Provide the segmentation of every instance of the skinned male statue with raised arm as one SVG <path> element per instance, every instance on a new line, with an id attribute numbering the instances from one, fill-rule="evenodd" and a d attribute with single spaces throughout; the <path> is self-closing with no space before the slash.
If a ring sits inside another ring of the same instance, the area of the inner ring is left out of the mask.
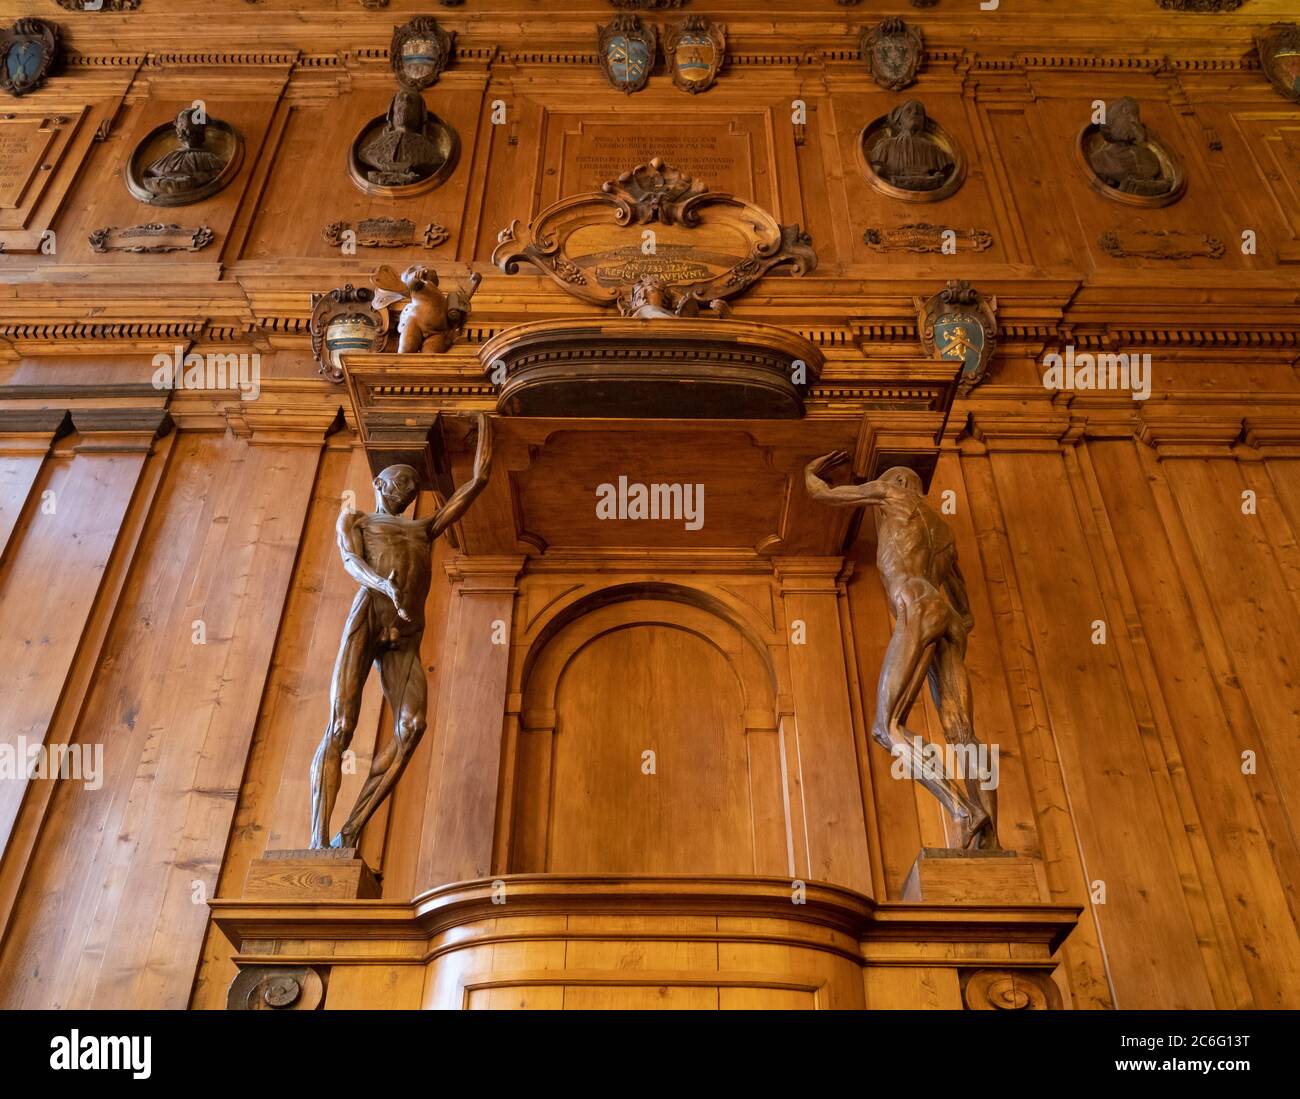
<path id="1" fill-rule="evenodd" d="M 850 457 L 841 450 L 809 462 L 805 472 L 806 489 L 813 498 L 829 506 L 874 508 L 877 522 L 877 564 L 896 622 L 882 665 L 872 729 L 872 738 L 908 763 L 911 776 L 922 782 L 939 800 L 958 826 L 960 849 L 998 850 L 996 823 L 996 791 L 971 769 L 966 771 L 964 792 L 948 775 L 925 759 L 923 740 L 903 725 L 927 678 L 947 741 L 977 751 L 980 747 L 973 728 L 971 692 L 965 664 L 967 637 L 974 625 L 951 529 L 923 498 L 921 478 L 914 470 L 900 466 L 887 469 L 876 481 L 832 487 L 823 479 L 829 471 L 848 462 Z"/>
<path id="2" fill-rule="evenodd" d="M 401 516 L 419 492 L 418 474 L 410 465 L 389 465 L 374 480 L 376 509 L 372 514 L 344 508 L 337 523 L 337 538 L 345 570 L 361 585 L 347 619 L 332 679 L 329 724 L 312 763 L 312 848 L 354 848 L 364 825 L 396 783 L 426 727 L 427 682 L 420 655 L 425 622 L 424 608 L 431 581 L 433 541 L 461 517 L 489 480 L 492 451 L 491 421 L 480 412 L 477 417 L 477 448 L 472 476 L 431 516 L 417 520 Z M 354 806 L 338 834 L 328 841 L 329 825 L 340 785 L 342 753 L 348 748 L 357 723 L 365 681 L 372 665 L 378 667 L 383 694 L 394 717 L 394 738 L 372 758 L 370 772 Z"/>

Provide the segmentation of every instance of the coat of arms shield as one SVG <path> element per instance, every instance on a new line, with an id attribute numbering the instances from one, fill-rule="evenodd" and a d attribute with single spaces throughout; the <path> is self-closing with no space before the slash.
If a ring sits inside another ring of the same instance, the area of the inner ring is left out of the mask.
<path id="1" fill-rule="evenodd" d="M 712 85 L 725 57 L 725 27 L 702 16 L 691 16 L 683 23 L 672 26 L 665 37 L 664 48 L 674 83 L 679 88 L 690 93 L 702 92 Z"/>
<path id="2" fill-rule="evenodd" d="M 455 41 L 455 34 L 445 30 L 431 16 L 417 16 L 404 25 L 395 27 L 390 49 L 390 62 L 399 84 L 411 90 L 422 91 L 436 82 L 449 61 Z"/>
<path id="3" fill-rule="evenodd" d="M 960 365 L 957 381 L 959 394 L 965 394 L 982 380 L 994 350 L 997 332 L 996 313 L 996 298 L 986 299 L 965 280 L 950 280 L 943 289 L 924 302 L 918 298 L 913 300 L 917 310 L 918 330 L 923 348 L 930 357 Z"/>
<path id="4" fill-rule="evenodd" d="M 636 15 L 619 14 L 608 25 L 599 28 L 598 53 L 601 66 L 611 84 L 617 89 L 630 94 L 643 88 L 647 82 L 654 62 L 658 41 L 656 28 L 652 25 L 644 25 Z"/>
<path id="5" fill-rule="evenodd" d="M 20 18 L 0 36 L 0 86 L 14 96 L 22 96 L 39 88 L 56 59 L 59 46 L 58 28 L 50 22 L 36 18 Z"/>
<path id="6" fill-rule="evenodd" d="M 899 91 L 913 83 L 924 54 L 924 43 L 920 30 L 895 17 L 884 19 L 874 27 L 863 28 L 861 36 L 861 52 L 871 75 L 878 85 L 892 91 Z"/>
<path id="7" fill-rule="evenodd" d="M 1262 69 L 1278 93 L 1294 102 L 1300 102 L 1300 24 L 1273 24 L 1257 36 L 1256 42 Z"/>
<path id="8" fill-rule="evenodd" d="M 341 356 L 348 353 L 381 351 L 385 343 L 389 325 L 388 310 L 375 308 L 373 289 L 348 284 L 324 294 L 313 295 L 310 328 L 313 350 L 320 373 L 332 381 L 341 382 L 344 377 Z"/>

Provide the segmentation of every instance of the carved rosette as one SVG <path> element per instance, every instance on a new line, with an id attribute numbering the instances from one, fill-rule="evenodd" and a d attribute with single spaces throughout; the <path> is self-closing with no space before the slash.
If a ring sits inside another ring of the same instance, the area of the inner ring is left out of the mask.
<path id="1" fill-rule="evenodd" d="M 517 220 L 500 232 L 492 262 L 507 274 L 517 274 L 522 262 L 537 268 L 573 297 L 606 307 L 628 299 L 633 286 L 648 278 L 663 288 L 679 315 L 691 315 L 697 307 L 735 296 L 778 266 L 798 277 L 814 269 L 817 261 L 809 237 L 796 225 L 781 225 L 765 210 L 729 194 L 709 191 L 706 186 L 656 158 L 603 184 L 601 190 L 566 197 L 543 210 L 522 230 Z M 644 249 L 646 226 L 655 225 L 653 249 Z"/>
<path id="2" fill-rule="evenodd" d="M 1060 1010 L 1063 1004 L 1060 992 L 1049 973 L 1037 970 L 998 970 L 987 969 L 962 972 L 962 990 L 964 1007 L 968 1010 L 1020 1011 L 1035 1010 Z"/>

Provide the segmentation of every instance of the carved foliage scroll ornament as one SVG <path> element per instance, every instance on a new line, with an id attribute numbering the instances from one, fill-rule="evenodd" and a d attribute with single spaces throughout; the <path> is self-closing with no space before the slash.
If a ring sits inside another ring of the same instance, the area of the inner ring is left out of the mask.
<path id="1" fill-rule="evenodd" d="M 508 274 L 516 274 L 522 261 L 539 269 L 569 294 L 594 305 L 617 305 L 631 313 L 633 292 L 639 285 L 640 304 L 653 303 L 677 316 L 694 315 L 701 304 L 717 309 L 712 303 L 735 297 L 775 267 L 785 267 L 796 277 L 814 269 L 817 261 L 808 236 L 796 225 L 781 225 L 763 209 L 729 194 L 712 192 L 701 182 L 655 159 L 603 184 L 601 191 L 565 197 L 545 209 L 522 231 L 517 220 L 500 233 L 492 262 Z M 654 249 L 644 249 L 646 226 L 653 225 Z"/>
<path id="2" fill-rule="evenodd" d="M 136 146 L 124 167 L 125 180 L 132 195 L 140 201 L 159 206 L 189 205 L 206 199 L 228 185 L 238 172 L 243 156 L 243 138 L 228 124 L 205 114 L 196 107 L 180 110 L 174 123 L 157 126 Z"/>
<path id="3" fill-rule="evenodd" d="M 992 246 L 993 238 L 989 231 L 979 228 L 952 230 L 954 237 L 945 239 L 945 233 L 950 232 L 950 227 L 924 222 L 914 222 L 887 228 L 869 228 L 864 231 L 863 240 L 875 252 L 898 251 L 920 253 L 944 253 L 946 240 L 951 240 L 956 251 L 983 252 Z"/>
<path id="4" fill-rule="evenodd" d="M 404 88 L 395 94 L 385 115 L 371 119 L 354 140 L 349 155 L 349 172 L 354 184 L 367 193 L 392 197 L 406 197 L 432 189 L 448 177 L 455 166 L 459 153 L 459 137 L 451 126 L 429 111 L 420 92 Z"/>
<path id="5" fill-rule="evenodd" d="M 639 17 L 629 14 L 619 14 L 608 25 L 598 28 L 598 58 L 603 72 L 615 88 L 628 94 L 638 91 L 647 83 L 656 55 L 658 39 L 655 26 L 643 24 Z"/>
<path id="6" fill-rule="evenodd" d="M 1262 70 L 1273 86 L 1283 97 L 1293 102 L 1300 102 L 1300 24 L 1293 23 L 1283 24 L 1272 24 L 1257 35 L 1256 42 Z"/>
<path id="7" fill-rule="evenodd" d="M 673 81 L 678 88 L 693 94 L 707 90 L 713 83 L 725 57 L 725 27 L 703 16 L 693 15 L 680 24 L 671 26 L 664 37 L 664 50 Z"/>
<path id="8" fill-rule="evenodd" d="M 14 24 L 0 33 L 0 87 L 15 97 L 21 97 L 39 88 L 60 56 L 59 28 L 46 20 L 31 17 L 17 19 Z"/>
<path id="9" fill-rule="evenodd" d="M 409 247 L 418 244 L 427 249 L 436 247 L 449 239 L 450 233 L 446 228 L 435 222 L 428 223 L 423 229 L 420 240 L 416 241 L 416 226 L 411 220 L 384 217 L 359 220 L 354 229 L 351 223 L 343 221 L 329 223 L 322 230 L 322 238 L 331 246 L 342 247 L 350 243 L 358 247 L 388 248 Z"/>
<path id="10" fill-rule="evenodd" d="M 995 347 L 997 332 L 996 314 L 997 304 L 996 296 L 986 299 L 965 280 L 950 280 L 943 289 L 924 302 L 919 298 L 913 299 L 917 312 L 918 334 L 926 354 L 935 359 L 962 364 L 958 382 L 958 393 L 964 395 L 983 379 Z"/>
<path id="11" fill-rule="evenodd" d="M 672 9 L 684 7 L 690 0 L 610 0 L 612 7 L 628 10 L 649 10 Z"/>
<path id="12" fill-rule="evenodd" d="M 154 254 L 181 251 L 198 252 L 214 240 L 214 232 L 210 227 L 184 228 L 175 224 L 151 223 L 122 229 L 108 227 L 95 230 L 89 237 L 89 243 L 95 253 L 121 252 L 143 254 Z"/>
<path id="13" fill-rule="evenodd" d="M 1058 1010 L 1063 1006 L 1059 990 L 1049 974 L 1040 970 L 985 970 L 963 971 L 961 980 L 964 1006 L 969 1010 L 1021 1011 L 1032 1010 Z"/>
<path id="14" fill-rule="evenodd" d="M 1137 229 L 1133 230 L 1115 229 L 1100 234 L 1099 244 L 1106 253 L 1117 258 L 1134 258 L 1164 260 L 1179 260 L 1195 258 L 1220 259 L 1225 253 L 1225 245 L 1220 239 L 1203 234 L 1198 235 L 1175 229 L 1169 230 Z"/>
<path id="15" fill-rule="evenodd" d="M 1135 99 L 1126 96 L 1107 105 L 1104 123 L 1086 125 L 1080 135 L 1077 148 L 1093 188 L 1107 197 L 1124 204 L 1155 207 L 1171 204 L 1183 194 L 1186 184 L 1184 173 L 1173 153 L 1151 134 L 1141 120 L 1139 105 Z"/>
<path id="16" fill-rule="evenodd" d="M 383 350 L 389 326 L 387 309 L 375 308 L 374 291 L 367 287 L 357 287 L 347 284 L 323 294 L 313 294 L 310 327 L 313 351 L 320 373 L 333 382 L 342 382 L 344 376 L 340 356 L 350 352 L 378 352 Z"/>
<path id="17" fill-rule="evenodd" d="M 404 25 L 395 27 L 390 48 L 390 63 L 398 81 L 405 88 L 420 92 L 434 84 L 449 61 L 454 47 L 455 33 L 444 30 L 432 16 L 417 16 Z"/>
<path id="18" fill-rule="evenodd" d="M 965 175 L 965 159 L 956 142 L 929 116 L 920 101 L 911 99 L 893 108 L 887 116 L 877 119 L 866 127 L 861 136 L 858 149 L 870 183 L 877 190 L 892 197 L 913 202 L 932 202 L 948 197 L 960 187 Z"/>
<path id="19" fill-rule="evenodd" d="M 924 41 L 920 30 L 895 17 L 884 19 L 873 27 L 864 27 L 861 33 L 861 52 L 868 66 L 868 71 L 877 84 L 891 91 L 900 91 L 913 83 L 924 55 Z"/>

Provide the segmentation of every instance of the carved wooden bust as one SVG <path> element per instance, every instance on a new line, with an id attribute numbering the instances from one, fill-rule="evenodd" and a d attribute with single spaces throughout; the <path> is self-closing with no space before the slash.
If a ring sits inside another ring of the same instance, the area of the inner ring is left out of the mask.
<path id="1" fill-rule="evenodd" d="M 1157 195 L 1168 193 L 1174 183 L 1165 173 L 1160 159 L 1147 143 L 1147 131 L 1140 119 L 1138 102 L 1131 97 L 1124 97 L 1110 105 L 1107 111 L 1107 122 L 1100 129 L 1102 140 L 1089 152 L 1089 163 L 1098 176 L 1110 186 L 1128 194 Z"/>
<path id="2" fill-rule="evenodd" d="M 444 151 L 428 133 L 429 114 L 420 93 L 404 89 L 396 93 L 390 105 L 383 130 L 363 143 L 357 156 L 368 169 L 366 174 L 370 182 L 385 186 L 403 186 L 422 181 L 438 170 L 446 159 Z"/>
<path id="3" fill-rule="evenodd" d="M 207 128 L 193 109 L 186 109 L 179 112 L 175 122 L 175 134 L 181 146 L 168 152 L 147 167 L 143 174 L 143 187 L 153 195 L 187 195 L 197 192 L 218 177 L 227 164 L 225 158 L 206 148 Z"/>
<path id="4" fill-rule="evenodd" d="M 869 160 L 877 175 L 892 186 L 909 191 L 932 191 L 943 187 L 950 179 L 955 169 L 954 159 L 927 133 L 927 118 L 924 105 L 912 98 L 889 112 L 887 130 L 874 140 L 869 152 Z"/>

